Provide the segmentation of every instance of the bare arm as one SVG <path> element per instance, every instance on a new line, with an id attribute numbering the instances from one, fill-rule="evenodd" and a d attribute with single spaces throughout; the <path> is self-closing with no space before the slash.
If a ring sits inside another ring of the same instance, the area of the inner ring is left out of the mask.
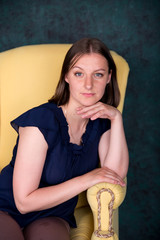
<path id="1" fill-rule="evenodd" d="M 111 130 L 108 131 L 103 134 L 100 141 L 99 148 L 99 153 L 101 161 L 101 165 L 109 168 L 116 172 L 123 180 L 126 177 L 128 169 L 128 165 L 129 159 L 128 150 L 126 141 L 123 128 L 122 117 L 119 113 L 115 119 L 111 121 Z M 108 148 L 105 147 L 108 146 Z"/>
<path id="2" fill-rule="evenodd" d="M 99 153 L 101 164 L 102 167 L 106 167 L 114 171 L 115 172 L 123 179 L 126 177 L 128 169 L 129 158 L 128 149 L 124 132 L 122 117 L 121 113 L 115 108 L 111 106 L 99 102 L 94 105 L 89 107 L 85 107 L 85 108 L 79 110 L 78 113 L 82 115 L 83 118 L 88 118 L 88 117 L 94 120 L 98 118 L 107 118 L 111 120 L 111 129 L 103 134 L 100 141 L 99 146 Z"/>
<path id="3" fill-rule="evenodd" d="M 78 177 L 72 179 L 60 184 L 43 188 L 38 188 L 40 181 L 43 169 L 48 148 L 48 145 L 39 129 L 35 127 L 29 127 L 21 128 L 20 126 L 19 133 L 19 141 L 16 159 L 14 170 L 13 179 L 13 190 L 15 202 L 17 207 L 20 212 L 24 214 L 29 212 L 42 210 L 50 208 L 60 204 L 68 200 L 97 183 L 107 181 L 114 183 L 118 182 L 117 176 L 112 173 L 105 167 L 101 169 L 96 169 L 88 173 Z M 121 184 L 123 185 L 123 181 Z M 112 175 L 112 177 L 109 176 Z"/>

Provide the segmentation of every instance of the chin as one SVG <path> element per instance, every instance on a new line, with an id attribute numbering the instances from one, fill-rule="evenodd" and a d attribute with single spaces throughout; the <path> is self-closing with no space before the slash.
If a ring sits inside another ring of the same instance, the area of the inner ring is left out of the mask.
<path id="1" fill-rule="evenodd" d="M 82 105 L 88 107 L 93 105 L 97 103 L 99 100 L 84 100 L 80 102 L 78 102 Z"/>

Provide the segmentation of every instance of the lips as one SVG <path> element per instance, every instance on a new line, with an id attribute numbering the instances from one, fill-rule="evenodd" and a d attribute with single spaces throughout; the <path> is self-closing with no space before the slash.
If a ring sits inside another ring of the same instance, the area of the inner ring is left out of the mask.
<path id="1" fill-rule="evenodd" d="M 87 97 L 91 97 L 95 95 L 95 93 L 80 93 L 84 96 Z"/>

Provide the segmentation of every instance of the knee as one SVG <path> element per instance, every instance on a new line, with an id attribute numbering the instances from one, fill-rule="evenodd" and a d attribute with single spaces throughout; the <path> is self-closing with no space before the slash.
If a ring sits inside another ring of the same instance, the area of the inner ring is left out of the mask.
<path id="1" fill-rule="evenodd" d="M 24 229 L 24 235 L 26 240 L 37 240 L 41 239 L 46 240 L 69 240 L 69 226 L 66 225 L 69 223 L 67 223 L 63 220 L 59 218 L 53 217 L 47 217 L 49 218 L 45 218 L 37 220 L 32 223 Z"/>
<path id="2" fill-rule="evenodd" d="M 24 239 L 21 228 L 20 227 L 16 221 L 7 213 L 0 211 L 0 239 L 3 239 L 24 240 Z"/>

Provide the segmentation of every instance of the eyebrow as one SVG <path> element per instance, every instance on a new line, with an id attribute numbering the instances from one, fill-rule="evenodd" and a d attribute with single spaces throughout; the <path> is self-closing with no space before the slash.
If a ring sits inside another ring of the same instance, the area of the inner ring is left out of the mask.
<path id="1" fill-rule="evenodd" d="M 102 69 L 98 69 L 93 72 L 102 71 L 107 71 L 105 69 L 101 68 Z M 84 69 L 78 66 L 74 66 L 71 68 L 78 68 L 82 70 L 84 70 Z"/>

